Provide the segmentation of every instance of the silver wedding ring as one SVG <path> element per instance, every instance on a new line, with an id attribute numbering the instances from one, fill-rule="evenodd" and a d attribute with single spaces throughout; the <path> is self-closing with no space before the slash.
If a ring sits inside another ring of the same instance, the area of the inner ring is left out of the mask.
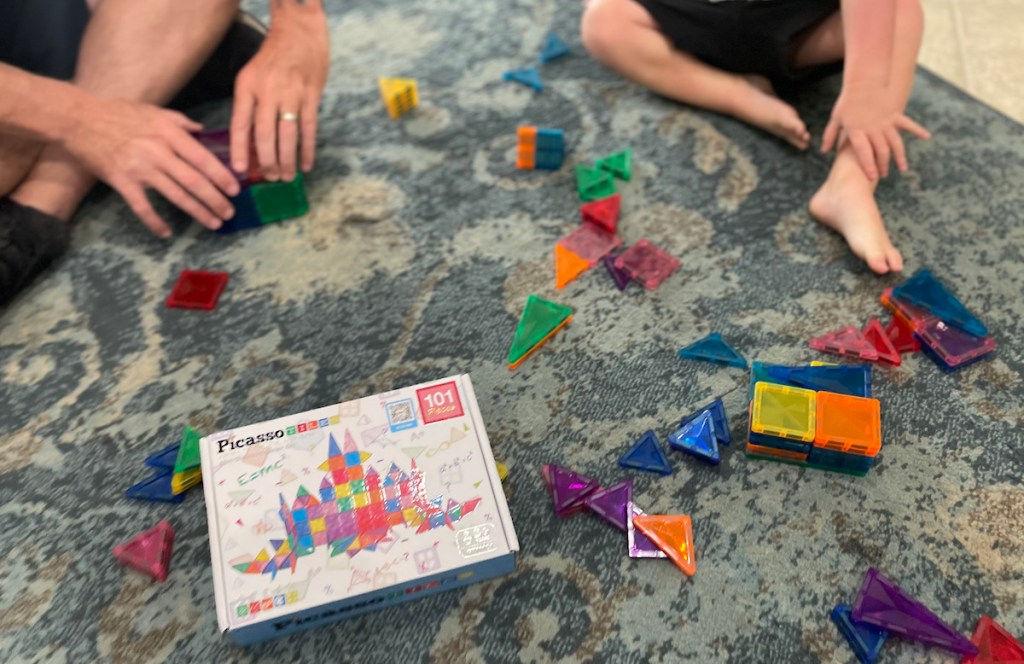
<path id="1" fill-rule="evenodd" d="M 295 113 L 284 112 L 279 114 L 279 120 L 289 122 L 296 122 L 298 119 L 298 115 Z"/>

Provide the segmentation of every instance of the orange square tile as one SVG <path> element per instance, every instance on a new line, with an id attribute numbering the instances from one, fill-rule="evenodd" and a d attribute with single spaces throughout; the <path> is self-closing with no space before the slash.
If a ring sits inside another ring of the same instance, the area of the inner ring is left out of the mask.
<path id="1" fill-rule="evenodd" d="M 816 429 L 814 446 L 842 452 L 874 457 L 881 448 L 881 431 L 880 402 L 876 399 L 858 397 L 827 392 L 819 392 L 816 401 Z"/>

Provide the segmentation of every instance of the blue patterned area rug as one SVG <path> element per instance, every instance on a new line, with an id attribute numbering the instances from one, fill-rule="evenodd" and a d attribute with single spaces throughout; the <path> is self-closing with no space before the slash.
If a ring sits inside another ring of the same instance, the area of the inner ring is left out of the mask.
<path id="1" fill-rule="evenodd" d="M 911 145 L 911 173 L 883 182 L 877 197 L 910 271 L 927 264 L 981 313 L 1001 345 L 995 358 L 949 376 L 920 354 L 874 376 L 883 407 L 884 447 L 880 464 L 864 479 L 749 460 L 733 445 L 716 468 L 673 454 L 671 477 L 623 471 L 614 462 L 649 427 L 663 438 L 682 414 L 723 395 L 735 440 L 745 428 L 745 371 L 677 360 L 676 349 L 716 330 L 749 358 L 790 364 L 813 359 L 807 338 L 883 314 L 877 295 L 899 278 L 877 278 L 849 254 L 842 240 L 811 221 L 804 208 L 829 164 L 820 154 L 800 154 L 740 123 L 659 99 L 605 70 L 582 53 L 577 35 L 578 3 L 480 0 L 330 1 L 333 72 L 323 106 L 318 166 L 307 182 L 312 210 L 303 218 L 227 237 L 211 234 L 179 217 L 173 242 L 154 240 L 114 195 L 97 196 L 81 211 L 70 254 L 0 317 L 0 660 L 45 662 L 407 662 L 850 662 L 851 654 L 827 616 L 837 602 L 851 600 L 868 565 L 876 565 L 964 633 L 985 613 L 1024 636 L 1024 358 L 1021 353 L 1024 318 L 1024 129 L 922 71 L 909 110 L 936 138 Z M 122 491 L 140 478 L 143 456 L 174 441 L 186 422 L 208 433 L 456 373 L 471 373 L 496 455 L 512 469 L 505 487 L 523 548 L 515 574 L 241 651 L 217 632 L 203 496 L 194 490 L 181 506 L 128 502 Z M 555 292 L 551 248 L 579 222 L 572 166 L 628 146 L 635 151 L 634 179 L 623 185 L 622 237 L 629 244 L 645 236 L 681 259 L 682 268 L 655 292 L 617 290 L 600 269 Z M 611 483 L 634 476 L 636 501 L 650 513 L 691 514 L 698 553 L 697 575 L 688 579 L 668 562 L 629 559 L 622 534 L 590 515 L 557 519 L 539 477 L 543 462 L 558 462 Z M 573 324 L 513 374 L 503 362 L 527 294 L 547 296 L 575 309 Z M 109 549 L 164 516 L 178 530 L 170 578 L 157 585 L 116 565 Z M 514 169 L 514 129 L 521 123 L 564 128 L 572 146 L 567 165 L 557 173 L 523 172 Z M 232 278 L 215 312 L 170 311 L 162 304 L 181 269 L 227 270 Z M 504 70 L 532 65 L 551 27 L 567 39 L 575 54 L 543 67 L 544 92 L 500 81 Z M 377 76 L 410 76 L 420 81 L 421 107 L 403 121 L 390 122 L 377 94 Z M 816 135 L 822 131 L 838 82 L 828 81 L 795 100 Z M 886 662 L 950 662 L 951 656 L 893 639 L 882 650 Z"/>

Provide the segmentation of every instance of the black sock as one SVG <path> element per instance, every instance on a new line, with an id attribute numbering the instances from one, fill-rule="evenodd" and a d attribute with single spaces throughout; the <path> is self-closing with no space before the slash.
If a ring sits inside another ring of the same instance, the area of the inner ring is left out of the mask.
<path id="1" fill-rule="evenodd" d="M 32 208 L 24 206 L 5 198 L 0 200 L 0 306 L 5 305 L 37 275 L 66 250 L 69 240 L 68 226 L 56 218 Z"/>

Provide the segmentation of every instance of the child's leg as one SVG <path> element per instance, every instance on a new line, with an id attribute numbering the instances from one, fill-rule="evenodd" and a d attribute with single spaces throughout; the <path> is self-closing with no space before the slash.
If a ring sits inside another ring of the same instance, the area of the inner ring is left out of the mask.
<path id="1" fill-rule="evenodd" d="M 661 32 L 649 12 L 634 0 L 589 0 L 581 24 L 581 34 L 584 45 L 596 59 L 634 81 L 670 98 L 735 117 L 777 135 L 800 149 L 806 149 L 810 141 L 810 135 L 795 109 L 775 96 L 767 79 L 730 73 L 711 67 L 687 53 L 677 50 Z"/>
<path id="2" fill-rule="evenodd" d="M 874 197 L 875 183 L 866 178 L 851 148 L 848 144 L 839 149 L 827 180 L 812 198 L 809 205 L 810 212 L 818 221 L 842 234 L 855 254 L 865 260 L 869 267 L 878 274 L 902 270 L 903 262 L 900 253 L 891 243 Z M 890 75 L 890 91 L 897 97 L 898 107 L 903 110 L 910 96 L 923 30 L 923 14 L 918 0 L 896 0 L 897 8 L 892 69 Z"/>

